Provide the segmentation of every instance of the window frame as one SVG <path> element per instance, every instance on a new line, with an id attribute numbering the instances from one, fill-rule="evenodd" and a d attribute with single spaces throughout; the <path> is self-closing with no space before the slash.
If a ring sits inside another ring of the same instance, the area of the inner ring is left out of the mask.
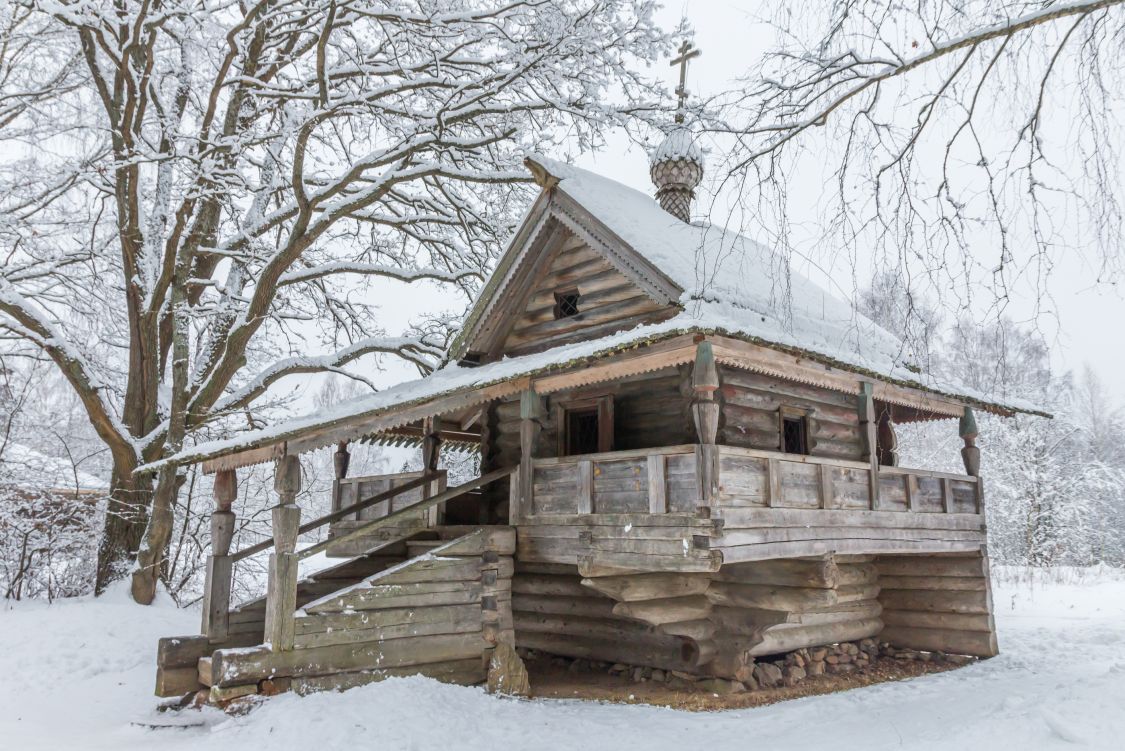
<path id="1" fill-rule="evenodd" d="M 577 287 L 555 290 L 553 294 L 555 302 L 553 310 L 554 320 L 562 320 L 579 316 L 582 312 L 579 304 L 581 295 Z M 566 304 L 573 306 L 573 312 L 569 313 L 563 313 L 563 307 L 565 299 L 573 297 L 573 301 Z"/>
<path id="2" fill-rule="evenodd" d="M 787 406 L 781 406 L 778 411 L 778 433 L 779 439 L 778 448 L 779 452 L 796 456 L 800 455 L 807 456 L 811 455 L 812 447 L 810 424 L 810 410 Z M 799 421 L 801 428 L 801 437 L 803 445 L 803 452 L 791 452 L 786 450 L 786 421 Z"/>
<path id="3" fill-rule="evenodd" d="M 561 400 L 554 403 L 554 410 L 557 439 L 557 457 L 585 455 L 569 453 L 569 412 L 581 411 L 596 409 L 598 424 L 598 449 L 596 453 L 604 453 L 613 451 L 614 431 L 614 420 L 613 397 L 609 394 L 572 399 Z"/>

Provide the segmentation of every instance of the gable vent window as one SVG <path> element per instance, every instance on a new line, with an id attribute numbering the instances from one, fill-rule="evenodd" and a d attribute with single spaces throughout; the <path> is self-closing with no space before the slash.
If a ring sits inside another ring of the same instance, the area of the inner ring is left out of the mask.
<path id="1" fill-rule="evenodd" d="M 554 317 L 556 320 L 575 316 L 579 313 L 579 294 L 577 289 L 554 292 L 555 301 L 554 312 Z"/>

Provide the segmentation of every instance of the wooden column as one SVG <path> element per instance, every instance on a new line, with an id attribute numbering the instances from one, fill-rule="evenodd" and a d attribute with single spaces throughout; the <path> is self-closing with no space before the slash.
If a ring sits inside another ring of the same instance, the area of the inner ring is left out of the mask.
<path id="1" fill-rule="evenodd" d="M 347 477 L 350 461 L 349 445 L 346 440 L 337 444 L 337 448 L 333 457 L 334 471 L 335 480 L 333 484 L 333 496 L 332 511 L 338 510 L 341 506 L 341 481 Z"/>
<path id="2" fill-rule="evenodd" d="M 719 424 L 720 406 L 714 395 L 720 385 L 716 362 L 710 341 L 702 341 L 697 346 L 691 381 L 693 395 L 692 402 L 692 414 L 700 447 L 697 461 L 700 480 L 701 506 L 709 507 L 718 490 L 718 456 L 716 445 Z"/>
<path id="3" fill-rule="evenodd" d="M 422 471 L 426 474 L 436 474 L 438 470 L 441 440 L 437 423 L 434 417 L 423 418 L 422 429 L 423 436 L 422 443 Z M 436 481 L 428 483 L 422 487 L 422 493 L 423 501 L 441 492 L 442 490 Z M 441 523 L 443 514 L 441 509 L 435 507 L 427 512 L 428 520 L 430 525 L 436 525 Z"/>
<path id="4" fill-rule="evenodd" d="M 966 474 L 973 476 L 979 476 L 980 464 L 980 451 L 975 442 L 979 434 L 974 412 L 971 408 L 966 406 L 959 422 L 959 434 L 964 443 L 961 453 Z"/>
<path id="5" fill-rule="evenodd" d="M 293 648 L 298 572 L 298 556 L 294 553 L 300 524 L 300 510 L 296 503 L 296 498 L 301 486 L 301 470 L 298 456 L 286 455 L 278 460 L 275 472 L 275 489 L 280 498 L 280 503 L 272 511 L 275 552 L 270 556 L 265 623 L 265 639 L 274 651 L 287 651 Z"/>
<path id="6" fill-rule="evenodd" d="M 212 642 L 222 641 L 228 636 L 232 570 L 232 560 L 229 553 L 234 531 L 235 515 L 230 509 L 237 496 L 237 479 L 235 470 L 227 469 L 216 472 L 214 484 L 214 495 L 216 508 L 211 517 L 211 555 L 208 560 L 205 580 L 201 631 Z"/>
<path id="7" fill-rule="evenodd" d="M 519 492 L 515 503 L 509 511 L 511 523 L 517 523 L 531 511 L 532 491 L 534 481 L 533 464 L 538 437 L 542 427 L 542 420 L 545 413 L 541 397 L 532 389 L 528 388 L 522 392 L 520 413 L 521 419 L 520 433 L 521 447 L 520 469 L 518 478 Z"/>
<path id="8" fill-rule="evenodd" d="M 857 408 L 862 446 L 862 459 L 870 464 L 870 476 L 869 489 L 872 509 L 879 509 L 879 493 L 877 423 L 874 404 L 872 383 L 867 382 L 861 382 Z"/>

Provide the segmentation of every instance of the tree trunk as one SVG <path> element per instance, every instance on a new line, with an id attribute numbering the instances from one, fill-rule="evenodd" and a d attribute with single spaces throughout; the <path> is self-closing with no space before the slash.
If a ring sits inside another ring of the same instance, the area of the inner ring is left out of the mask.
<path id="1" fill-rule="evenodd" d="M 115 466 L 112 476 L 110 496 L 107 507 L 106 517 L 98 554 L 95 582 L 95 594 L 101 594 L 110 583 L 124 577 L 128 572 L 143 539 L 148 520 L 149 510 L 153 497 L 153 489 L 151 479 L 133 476 L 131 471 L 122 472 Z"/>
<path id="2" fill-rule="evenodd" d="M 137 554 L 137 564 L 132 575 L 131 594 L 136 603 L 150 605 L 155 597 L 157 584 L 165 572 L 166 555 L 174 524 L 173 505 L 184 479 L 172 466 L 161 470 L 155 491 L 152 497 L 151 515 Z"/>

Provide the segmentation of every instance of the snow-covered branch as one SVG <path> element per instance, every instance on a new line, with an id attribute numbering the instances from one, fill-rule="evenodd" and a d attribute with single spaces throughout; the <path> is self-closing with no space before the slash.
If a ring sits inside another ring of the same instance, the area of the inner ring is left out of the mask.
<path id="1" fill-rule="evenodd" d="M 216 405 L 215 411 L 220 413 L 243 409 L 265 393 L 275 383 L 291 375 L 327 372 L 341 373 L 354 377 L 341 370 L 343 366 L 365 356 L 375 354 L 393 354 L 413 362 L 425 371 L 430 371 L 436 366 L 444 351 L 419 339 L 404 337 L 373 337 L 358 342 L 330 355 L 307 357 L 293 357 L 280 360 L 254 376 L 227 396 Z"/>

